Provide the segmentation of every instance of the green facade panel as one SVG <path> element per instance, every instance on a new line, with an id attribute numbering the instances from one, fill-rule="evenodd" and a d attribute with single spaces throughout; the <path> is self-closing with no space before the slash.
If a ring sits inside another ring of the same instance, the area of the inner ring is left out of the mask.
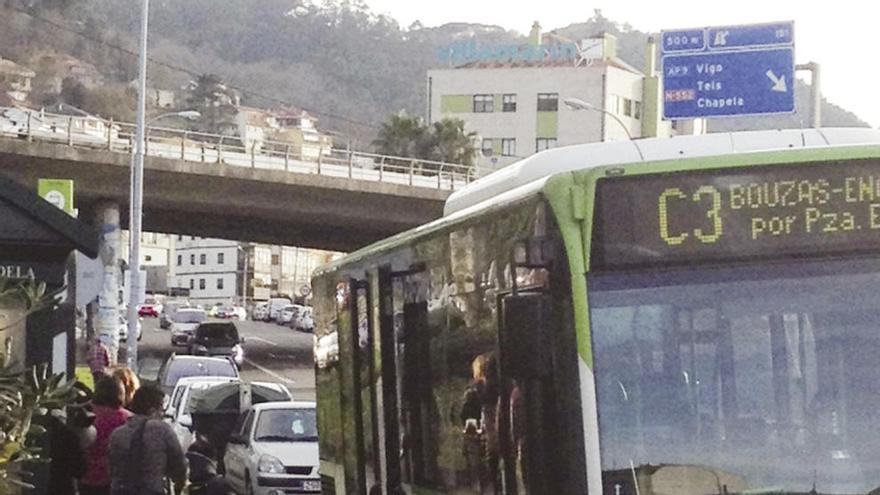
<path id="1" fill-rule="evenodd" d="M 541 111 L 537 113 L 537 127 L 536 138 L 558 138 L 558 112 L 552 111 Z"/>
<path id="2" fill-rule="evenodd" d="M 441 113 L 470 113 L 473 109 L 473 97 L 470 95 L 442 95 L 441 98 L 440 107 Z"/>

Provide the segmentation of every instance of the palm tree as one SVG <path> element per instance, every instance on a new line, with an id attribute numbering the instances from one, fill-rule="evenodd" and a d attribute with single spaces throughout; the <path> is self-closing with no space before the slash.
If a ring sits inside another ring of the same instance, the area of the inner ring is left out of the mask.
<path id="1" fill-rule="evenodd" d="M 372 143 L 375 149 L 376 153 L 391 156 L 417 158 L 423 158 L 427 128 L 421 118 L 410 116 L 404 112 L 392 116 L 390 121 L 382 124 L 377 137 Z"/>
<path id="2" fill-rule="evenodd" d="M 392 116 L 389 122 L 383 123 L 377 137 L 373 142 L 376 153 L 385 155 L 445 162 L 473 166 L 476 154 L 474 144 L 475 132 L 466 132 L 464 120 L 446 118 L 427 127 L 420 118 L 402 112 Z"/>
<path id="3" fill-rule="evenodd" d="M 477 151 L 474 145 L 476 132 L 466 132 L 464 120 L 459 119 L 445 118 L 433 124 L 430 134 L 429 158 L 436 161 L 473 166 Z"/>

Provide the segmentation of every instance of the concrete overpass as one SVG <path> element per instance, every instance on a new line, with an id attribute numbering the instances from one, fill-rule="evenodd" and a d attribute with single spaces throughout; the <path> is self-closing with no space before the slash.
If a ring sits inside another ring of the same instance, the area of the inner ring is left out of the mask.
<path id="1" fill-rule="evenodd" d="M 326 156 L 311 160 L 291 155 L 290 150 L 272 152 L 238 149 L 222 143 L 208 144 L 185 134 L 174 141 L 166 135 L 148 141 L 145 174 L 143 230 L 344 251 L 348 251 L 442 216 L 443 202 L 453 189 L 461 188 L 472 176 L 464 167 L 446 164 L 430 166 L 416 161 L 354 153 L 341 157 Z M 0 132 L 0 173 L 36 191 L 38 178 L 62 178 L 75 180 L 75 200 L 81 216 L 88 218 L 101 202 L 110 201 L 119 204 L 124 229 L 128 218 L 130 160 L 130 141 L 117 131 L 118 124 L 108 125 L 106 144 L 68 130 L 42 136 L 33 125 L 10 132 Z"/>

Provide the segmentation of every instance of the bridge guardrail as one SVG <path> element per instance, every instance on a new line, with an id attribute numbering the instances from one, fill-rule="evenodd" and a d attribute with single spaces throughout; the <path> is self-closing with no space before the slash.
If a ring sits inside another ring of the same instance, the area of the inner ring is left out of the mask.
<path id="1" fill-rule="evenodd" d="M 315 174 L 356 180 L 373 181 L 445 190 L 459 189 L 480 176 L 476 168 L 463 165 L 402 157 L 388 156 L 349 150 L 322 147 L 319 142 L 304 145 L 275 141 L 259 141 L 247 146 L 236 136 L 227 136 L 154 126 L 147 126 L 144 155 L 223 165 L 286 171 L 292 173 Z M 132 154 L 136 125 L 90 116 L 70 116 L 10 107 L 0 107 L 0 137 L 46 142 Z"/>

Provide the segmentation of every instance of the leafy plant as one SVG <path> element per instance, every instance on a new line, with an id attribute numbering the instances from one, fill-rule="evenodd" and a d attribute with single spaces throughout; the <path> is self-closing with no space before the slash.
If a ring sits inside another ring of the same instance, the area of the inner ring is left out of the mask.
<path id="1" fill-rule="evenodd" d="M 46 433 L 45 429 L 32 423 L 34 416 L 47 414 L 49 410 L 63 408 L 73 403 L 74 396 L 73 381 L 64 382 L 61 374 L 51 375 L 46 364 L 41 364 L 22 371 L 12 352 L 12 338 L 7 338 L 0 353 L 0 495 L 15 493 L 18 488 L 33 488 L 26 480 L 29 475 L 23 465 L 25 461 L 41 460 L 41 452 L 34 444 L 34 439 Z M 53 307 L 56 293 L 47 292 L 46 285 L 32 281 L 18 281 L 0 277 L 0 307 L 22 308 L 25 316 L 0 329 L 10 328 L 19 323 L 30 313 Z"/>

